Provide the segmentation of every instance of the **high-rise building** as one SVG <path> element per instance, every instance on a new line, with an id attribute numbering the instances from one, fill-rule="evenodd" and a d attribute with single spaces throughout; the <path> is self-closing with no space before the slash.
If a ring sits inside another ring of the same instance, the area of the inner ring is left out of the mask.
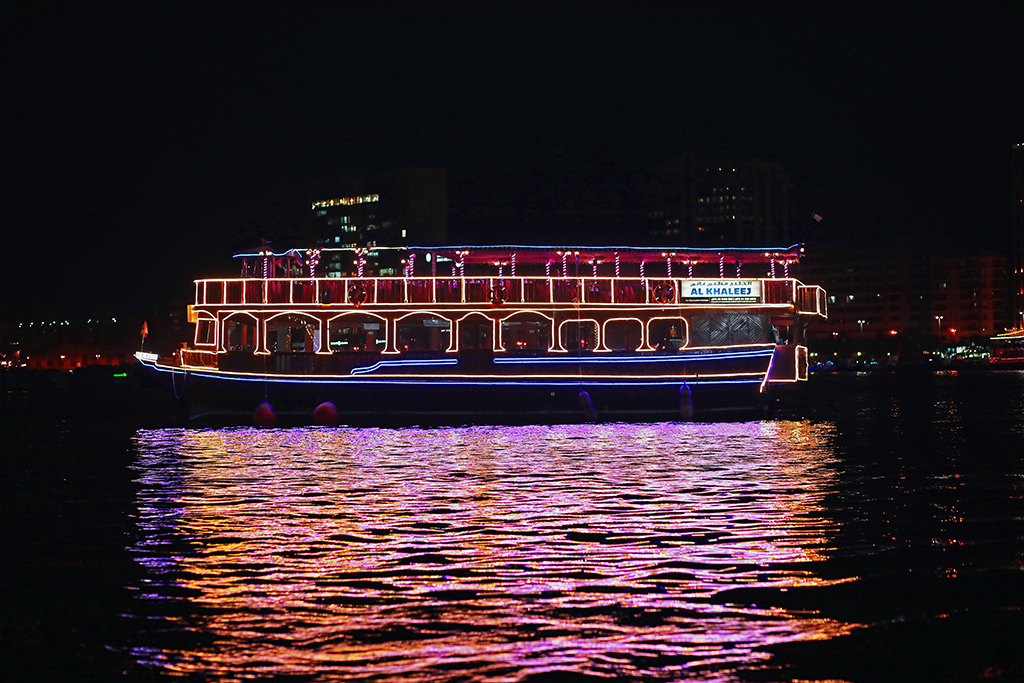
<path id="1" fill-rule="evenodd" d="M 378 246 L 421 246 L 444 245 L 447 240 L 447 200 L 446 175 L 443 169 L 403 168 L 380 173 L 348 169 L 332 179 L 310 181 L 309 186 L 310 207 L 309 228 L 313 243 L 321 247 L 355 247 L 371 249 Z M 328 277 L 341 277 L 355 273 L 353 262 L 338 252 L 326 252 L 320 262 L 320 270 Z M 371 253 L 369 258 L 378 266 L 375 256 Z"/>
<path id="2" fill-rule="evenodd" d="M 1013 278 L 1012 289 L 1013 295 L 1012 302 L 1013 326 L 1017 328 L 1024 328 L 1024 142 L 1015 143 L 1012 153 L 1012 192 L 1013 214 L 1013 249 L 1012 258 Z"/>
<path id="3" fill-rule="evenodd" d="M 852 339 L 874 339 L 907 335 L 936 337 L 950 342 L 968 339 L 984 339 L 1004 331 L 1010 323 L 1007 307 L 1008 299 L 1007 259 L 1005 254 L 984 253 L 930 258 L 918 250 L 885 246 L 855 249 L 812 250 L 801 266 L 806 280 L 821 283 L 828 293 L 828 320 L 815 324 L 810 333 L 817 338 L 841 337 Z"/>
<path id="4" fill-rule="evenodd" d="M 685 152 L 679 158 L 659 168 L 655 177 L 647 186 L 643 200 L 645 214 L 656 223 L 651 235 L 694 246 L 785 246 L 794 241 L 790 223 L 790 179 L 779 164 L 755 160 L 737 161 Z"/>
<path id="5" fill-rule="evenodd" d="M 333 179 L 311 181 L 309 185 L 310 213 L 310 227 L 314 241 L 325 246 L 347 245 L 360 247 L 445 244 L 447 237 L 447 192 L 445 170 L 439 169 L 402 168 L 381 173 L 371 173 L 358 170 L 345 170 Z"/>

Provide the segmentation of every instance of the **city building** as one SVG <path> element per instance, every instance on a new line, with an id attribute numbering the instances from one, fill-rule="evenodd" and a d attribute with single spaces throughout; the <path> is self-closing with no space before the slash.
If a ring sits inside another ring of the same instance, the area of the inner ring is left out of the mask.
<path id="1" fill-rule="evenodd" d="M 976 339 L 980 341 L 1002 332 L 1011 324 L 1008 306 L 1008 260 L 1004 254 L 988 253 L 947 257 L 930 257 L 920 251 L 902 247 L 876 247 L 872 248 L 811 249 L 800 267 L 805 280 L 821 283 L 828 293 L 828 319 L 811 328 L 812 337 L 855 340 L 901 339 L 911 337 L 919 339 L 934 338 L 948 342 Z"/>
<path id="2" fill-rule="evenodd" d="M 905 248 L 837 248 L 833 249 L 811 249 L 801 265 L 803 279 L 822 283 L 828 293 L 828 319 L 812 327 L 812 334 L 818 338 L 839 337 L 857 339 L 876 338 L 882 335 L 896 336 L 910 332 L 927 333 L 930 317 L 929 263 L 926 256 Z"/>
<path id="3" fill-rule="evenodd" d="M 951 341 L 974 339 L 986 340 L 995 334 L 1002 333 L 1012 322 L 1009 306 L 1008 260 L 1004 254 L 991 254 L 984 254 L 933 259 L 931 263 L 931 314 L 935 324 L 936 334 Z"/>
<path id="4" fill-rule="evenodd" d="M 659 168 L 645 189 L 642 200 L 644 213 L 655 223 L 650 235 L 693 246 L 784 246 L 796 241 L 792 234 L 790 218 L 791 180 L 779 164 L 755 160 L 737 161 L 685 152 L 679 158 Z"/>
<path id="5" fill-rule="evenodd" d="M 403 168 L 381 173 L 372 173 L 356 170 L 346 170 L 333 179 L 310 181 L 309 186 L 309 230 L 312 243 L 322 247 L 361 247 L 369 249 L 379 246 L 423 246 L 442 245 L 447 242 L 447 195 L 445 170 L 439 169 Z M 327 252 L 317 268 L 328 277 L 340 277 L 354 273 L 354 264 L 342 261 L 340 255 Z"/>

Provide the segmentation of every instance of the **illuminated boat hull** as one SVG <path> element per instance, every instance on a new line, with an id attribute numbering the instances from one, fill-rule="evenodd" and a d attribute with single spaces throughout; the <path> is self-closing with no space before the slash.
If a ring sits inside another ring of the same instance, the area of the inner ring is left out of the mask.
<path id="1" fill-rule="evenodd" d="M 321 374 L 292 375 L 175 367 L 150 360 L 141 361 L 179 398 L 193 421 L 247 420 L 261 402 L 270 402 L 278 416 L 293 423 L 309 423 L 318 404 L 333 401 L 343 423 L 356 424 L 581 421 L 590 418 L 580 395 L 585 392 L 599 420 L 614 421 L 747 418 L 763 415 L 773 386 L 806 377 L 806 354 L 804 348 L 765 345 L 744 349 L 726 349 L 658 354 L 594 354 L 587 356 L 496 356 L 486 353 L 466 353 L 453 358 L 426 354 L 419 358 L 386 359 L 351 369 L 347 375 Z"/>

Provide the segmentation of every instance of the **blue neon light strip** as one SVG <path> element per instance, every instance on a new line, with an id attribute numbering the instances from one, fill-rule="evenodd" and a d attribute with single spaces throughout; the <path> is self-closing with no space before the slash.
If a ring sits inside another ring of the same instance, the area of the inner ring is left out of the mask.
<path id="1" fill-rule="evenodd" d="M 441 365 L 453 365 L 458 363 L 457 358 L 445 358 L 441 359 L 426 359 L 404 360 L 385 360 L 379 361 L 373 365 L 355 368 L 350 371 L 350 375 L 360 375 L 372 372 L 381 368 L 388 367 L 411 367 Z"/>
<path id="2" fill-rule="evenodd" d="M 697 354 L 678 356 L 649 356 L 630 358 L 623 358 L 577 357 L 572 355 L 556 358 L 541 357 L 529 358 L 507 357 L 508 358 L 494 357 L 494 364 L 511 364 L 558 363 L 567 364 L 590 363 L 610 364 L 617 363 L 649 363 L 682 362 L 744 358 L 753 358 L 766 357 L 773 354 L 773 349 L 765 349 L 756 351 L 713 354 Z"/>
<path id="3" fill-rule="evenodd" d="M 184 370 L 140 361 L 141 363 L 158 371 L 176 374 L 187 374 L 212 379 L 235 381 L 311 384 L 350 384 L 354 385 L 377 384 L 471 386 L 580 386 L 580 378 L 567 378 L 563 380 L 532 380 L 528 381 L 482 380 L 452 380 L 440 378 L 424 379 L 382 379 L 368 378 L 355 381 L 342 378 L 326 379 L 264 376 L 246 377 L 228 375 L 217 372 L 207 372 L 192 370 Z M 633 387 L 652 386 L 679 386 L 684 383 L 691 385 L 708 384 L 759 384 L 762 380 L 759 373 L 757 378 L 721 379 L 680 378 L 676 380 L 662 381 L 591 381 L 584 378 L 582 382 L 583 386 L 629 386 Z"/>
<path id="4" fill-rule="evenodd" d="M 160 372 L 181 375 L 192 375 L 209 379 L 224 380 L 235 382 L 267 382 L 305 384 L 419 384 L 435 386 L 441 384 L 449 386 L 577 386 L 581 384 L 580 378 L 567 378 L 563 380 L 510 380 L 452 380 L 439 378 L 425 379 L 382 379 L 368 378 L 355 381 L 342 378 L 330 379 L 305 379 L 293 377 L 238 377 L 215 372 L 207 372 L 159 366 L 141 359 L 141 364 Z M 589 386 L 677 386 L 684 384 L 759 384 L 762 380 L 758 372 L 759 377 L 752 379 L 736 379 L 718 380 L 681 377 L 677 380 L 659 381 L 628 381 L 624 382 L 592 381 L 584 379 L 583 384 Z"/>
<path id="5" fill-rule="evenodd" d="M 273 252 L 271 254 L 253 253 L 240 253 L 236 254 L 231 258 L 256 257 L 261 257 L 270 256 L 279 257 L 287 255 L 293 252 L 297 252 L 301 257 L 302 252 L 309 251 L 309 249 L 303 248 L 297 248 L 293 249 L 290 249 L 284 252 L 279 253 Z M 255 278 L 259 280 L 263 278 Z"/>

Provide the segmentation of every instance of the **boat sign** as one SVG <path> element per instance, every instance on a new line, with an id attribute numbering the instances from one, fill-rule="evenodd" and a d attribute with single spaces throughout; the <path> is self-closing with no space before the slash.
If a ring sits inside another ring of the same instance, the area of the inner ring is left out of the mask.
<path id="1" fill-rule="evenodd" d="M 728 280 L 722 279 L 720 280 L 681 280 L 680 299 L 687 302 L 713 302 L 720 303 L 743 302 L 759 302 L 761 298 L 761 280 Z"/>

